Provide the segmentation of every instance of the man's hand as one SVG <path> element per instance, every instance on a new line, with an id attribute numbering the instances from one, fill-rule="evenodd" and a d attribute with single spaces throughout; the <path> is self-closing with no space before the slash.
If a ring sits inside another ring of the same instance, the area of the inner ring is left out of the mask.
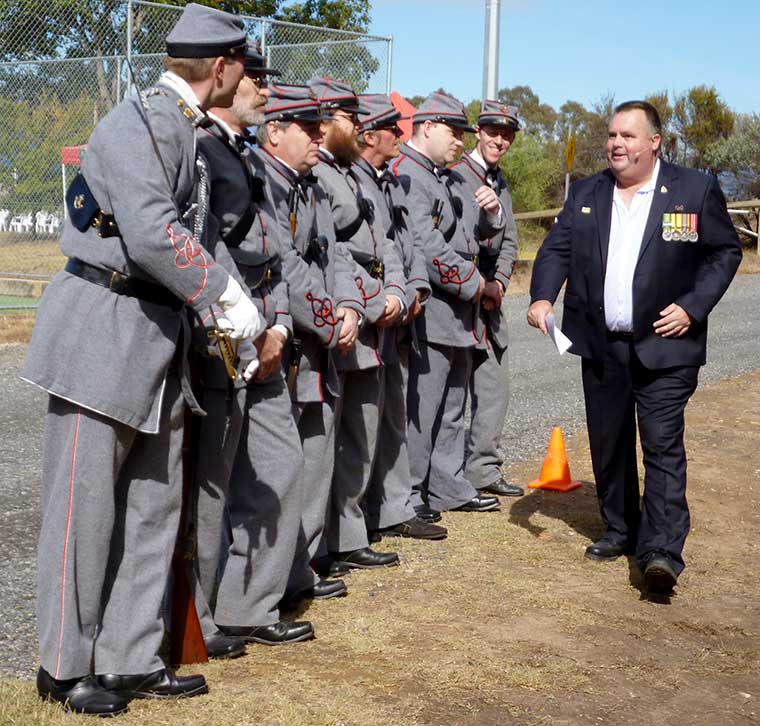
<path id="1" fill-rule="evenodd" d="M 243 339 L 247 338 L 254 339 L 258 337 L 266 327 L 266 323 L 247 294 L 246 295 L 235 279 L 230 276 L 225 291 L 217 301 L 223 311 L 225 320 L 232 326 L 228 329 L 230 337 L 236 339 Z"/>
<path id="2" fill-rule="evenodd" d="M 359 317 L 357 312 L 349 308 L 337 308 L 336 319 L 343 321 L 338 341 L 338 350 L 345 355 L 355 343 L 358 335 L 359 327 Z"/>
<path id="3" fill-rule="evenodd" d="M 694 319 L 682 308 L 678 304 L 672 303 L 664 309 L 660 311 L 661 318 L 654 322 L 653 326 L 655 333 L 663 337 L 681 337 L 688 331 Z"/>
<path id="4" fill-rule="evenodd" d="M 471 299 L 472 304 L 477 304 L 480 300 L 485 290 L 486 282 L 482 275 L 479 275 L 479 286 L 477 291 Z"/>
<path id="5" fill-rule="evenodd" d="M 544 335 L 548 334 L 546 323 L 546 318 L 548 314 L 553 312 L 553 305 L 547 300 L 538 300 L 529 306 L 527 317 L 528 323 L 532 326 L 537 328 L 542 331 Z"/>
<path id="6" fill-rule="evenodd" d="M 412 321 L 420 315 L 423 311 L 423 307 L 421 301 L 422 293 L 418 290 L 416 293 L 414 301 L 409 309 L 406 317 L 403 323 L 408 323 Z"/>
<path id="7" fill-rule="evenodd" d="M 257 380 L 262 381 L 268 378 L 276 369 L 279 366 L 283 349 L 286 339 L 281 332 L 273 329 L 268 329 L 254 341 L 254 345 L 258 353 L 259 366 L 255 378 Z"/>
<path id="8" fill-rule="evenodd" d="M 489 311 L 500 308 L 505 290 L 502 284 L 498 280 L 494 280 L 486 282 L 481 303 L 482 307 L 486 310 Z"/>
<path id="9" fill-rule="evenodd" d="M 400 299 L 395 295 L 386 295 L 384 314 L 377 320 L 376 324 L 378 328 L 384 328 L 393 325 L 398 319 L 402 311 L 402 307 Z"/>
<path id="10" fill-rule="evenodd" d="M 500 208 L 500 201 L 495 191 L 490 187 L 486 185 L 481 185 L 475 192 L 475 200 L 479 207 L 490 214 L 497 214 Z"/>

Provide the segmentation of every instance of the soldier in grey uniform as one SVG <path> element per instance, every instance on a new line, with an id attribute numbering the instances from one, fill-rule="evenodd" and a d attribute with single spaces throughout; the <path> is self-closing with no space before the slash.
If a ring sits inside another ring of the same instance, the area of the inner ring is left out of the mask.
<path id="1" fill-rule="evenodd" d="M 249 339 L 258 335 L 264 324 L 250 299 L 204 246 L 204 199 L 197 198 L 195 129 L 208 122 L 205 108 L 230 104 L 242 75 L 246 41 L 242 21 L 226 13 L 190 3 L 167 38 L 167 71 L 151 91 L 125 100 L 102 119 L 89 138 L 87 154 L 67 196 L 70 214 L 60 244 L 68 259 L 65 270 L 56 275 L 43 296 L 22 377 L 50 393 L 44 448 L 38 578 L 38 624 L 41 658 L 37 684 L 39 694 L 78 712 L 111 715 L 125 711 L 130 698 L 168 698 L 207 692 L 203 676 L 176 676 L 157 655 L 164 633 L 162 607 L 181 509 L 181 451 L 185 402 L 199 410 L 187 380 L 185 362 L 190 341 L 186 310 L 201 312 L 218 303 L 234 336 Z"/>
<path id="2" fill-rule="evenodd" d="M 360 318 L 365 315 L 366 309 L 355 280 L 354 267 L 350 256 L 336 244 L 329 201 L 311 171 L 319 159 L 319 146 L 323 139 L 321 125 L 325 118 L 308 86 L 269 84 L 270 97 L 265 110 L 265 123 L 256 130 L 259 145 L 252 154 L 258 174 L 264 176 L 272 195 L 283 241 L 283 272 L 289 288 L 290 313 L 293 321 L 293 334 L 282 357 L 303 450 L 305 478 L 301 529 L 285 598 L 289 605 L 303 598 L 330 597 L 346 592 L 345 583 L 320 579 L 311 566 L 321 540 L 326 518 L 334 463 L 335 439 L 334 415 L 336 398 L 340 395 L 340 379 L 335 359 L 336 352 L 349 353 L 356 342 Z"/>
<path id="3" fill-rule="evenodd" d="M 495 235 L 503 228 L 504 220 L 497 194 L 486 184 L 462 198 L 452 195 L 446 165 L 454 161 L 462 143 L 462 132 L 470 130 L 462 103 L 441 91 L 427 98 L 413 117 L 413 135 L 391 167 L 405 191 L 411 225 L 422 247 L 433 292 L 416 324 L 419 339 L 424 342 L 419 355 L 411 358 L 408 397 L 408 444 L 415 506 L 421 514 L 452 509 L 477 512 L 498 508 L 498 498 L 479 495 L 464 475 L 464 409 L 474 347 L 477 341 L 479 323 L 478 304 L 486 283 L 477 269 L 478 238 Z"/>
<path id="4" fill-rule="evenodd" d="M 268 328 L 256 341 L 258 368 L 250 380 L 234 393 L 220 359 L 205 359 L 205 405 L 208 415 L 202 426 L 197 467 L 198 567 L 195 597 L 209 657 L 232 657 L 242 652 L 245 640 L 273 645 L 313 638 L 313 629 L 308 622 L 281 623 L 278 606 L 285 592 L 300 526 L 302 504 L 303 456 L 280 361 L 283 347 L 292 333 L 287 286 L 282 274 L 281 229 L 263 176 L 254 176 L 245 128 L 263 123 L 263 111 L 268 95 L 266 74 L 278 72 L 265 68 L 263 56 L 249 47 L 245 62 L 246 76 L 240 83 L 232 107 L 209 110 L 214 126 L 198 131 L 198 147 L 210 167 L 211 212 L 218 224 L 218 236 L 231 255 L 233 271 L 240 274 Z M 231 540 L 218 583 L 217 576 L 225 504 L 228 512 Z"/>
<path id="5" fill-rule="evenodd" d="M 507 152 L 519 127 L 516 108 L 486 99 L 483 103 L 475 131 L 477 139 L 477 146 L 451 167 L 456 174 L 451 175 L 453 193 L 460 196 L 474 193 L 483 184 L 490 186 L 499 196 L 503 210 L 505 223 L 501 232 L 493 237 L 479 239 L 479 268 L 486 281 L 480 312 L 483 322 L 482 336 L 476 347 L 475 362 L 469 385 L 471 417 L 467 438 L 465 476 L 478 490 L 505 496 L 522 496 L 523 488 L 503 480 L 501 472 L 504 456 L 499 446 L 509 401 L 508 345 L 505 295 L 517 255 L 518 243 L 510 193 L 499 166 L 500 160 Z"/>
<path id="6" fill-rule="evenodd" d="M 382 220 L 371 198 L 367 196 L 352 166 L 360 152 L 356 142 L 359 109 L 356 95 L 346 82 L 315 76 L 308 84 L 323 108 L 332 115 L 326 125 L 324 142 L 320 150 L 320 161 L 314 168 L 314 173 L 329 199 L 337 242 L 343 243 L 357 265 L 357 279 L 367 310 L 356 345 L 350 353 L 337 359 L 341 374 L 341 393 L 336 405 L 336 458 L 323 548 L 334 562 L 353 568 L 364 569 L 398 564 L 398 556 L 394 553 L 376 552 L 369 547 L 367 528 L 361 505 L 369 482 L 377 447 L 377 436 L 382 399 L 382 350 L 386 329 L 406 313 L 403 266 L 392 242 L 386 235 Z"/>
<path id="7" fill-rule="evenodd" d="M 412 341 L 413 321 L 422 311 L 422 305 L 431 293 L 424 257 L 415 242 L 408 224 L 405 196 L 396 177 L 389 171 L 388 162 L 399 155 L 399 138 L 402 132 L 396 123 L 402 118 L 387 96 L 380 94 L 365 94 L 357 97 L 364 112 L 357 141 L 361 154 L 352 167 L 365 196 L 372 202 L 387 237 L 392 240 L 404 272 L 406 313 L 393 325 L 386 328 L 380 355 L 384 364 L 380 369 L 381 380 L 380 423 L 374 466 L 363 505 L 368 529 L 383 536 L 402 536 L 423 539 L 443 539 L 447 533 L 445 528 L 425 521 L 417 516 L 413 507 L 407 443 L 407 418 L 406 405 L 409 352 L 412 343 L 419 350 L 416 341 Z"/>

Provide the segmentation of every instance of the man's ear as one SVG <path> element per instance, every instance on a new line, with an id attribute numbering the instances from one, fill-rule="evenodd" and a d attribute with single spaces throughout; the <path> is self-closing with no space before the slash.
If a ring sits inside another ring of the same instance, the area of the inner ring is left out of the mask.
<path id="1" fill-rule="evenodd" d="M 226 62 L 224 57 L 220 56 L 215 58 L 212 66 L 212 72 L 215 83 L 220 84 L 224 76 Z"/>

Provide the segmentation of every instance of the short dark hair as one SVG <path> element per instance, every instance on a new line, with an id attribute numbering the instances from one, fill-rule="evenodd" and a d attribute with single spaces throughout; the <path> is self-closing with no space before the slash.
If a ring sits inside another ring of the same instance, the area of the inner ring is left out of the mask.
<path id="1" fill-rule="evenodd" d="M 636 110 L 640 110 L 644 112 L 652 134 L 662 136 L 662 126 L 660 116 L 655 106 L 646 101 L 636 100 L 623 102 L 614 108 L 613 115 L 623 112 Z"/>

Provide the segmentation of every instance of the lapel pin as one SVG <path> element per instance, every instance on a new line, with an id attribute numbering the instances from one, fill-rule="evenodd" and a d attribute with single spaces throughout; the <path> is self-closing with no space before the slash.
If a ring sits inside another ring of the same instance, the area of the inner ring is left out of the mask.
<path id="1" fill-rule="evenodd" d="M 663 193 L 663 194 L 668 192 L 668 190 L 666 186 L 664 184 L 662 187 L 661 185 L 660 192 Z"/>
<path id="2" fill-rule="evenodd" d="M 583 206 L 580 211 L 584 214 L 590 214 L 591 212 L 591 208 L 587 206 Z"/>

